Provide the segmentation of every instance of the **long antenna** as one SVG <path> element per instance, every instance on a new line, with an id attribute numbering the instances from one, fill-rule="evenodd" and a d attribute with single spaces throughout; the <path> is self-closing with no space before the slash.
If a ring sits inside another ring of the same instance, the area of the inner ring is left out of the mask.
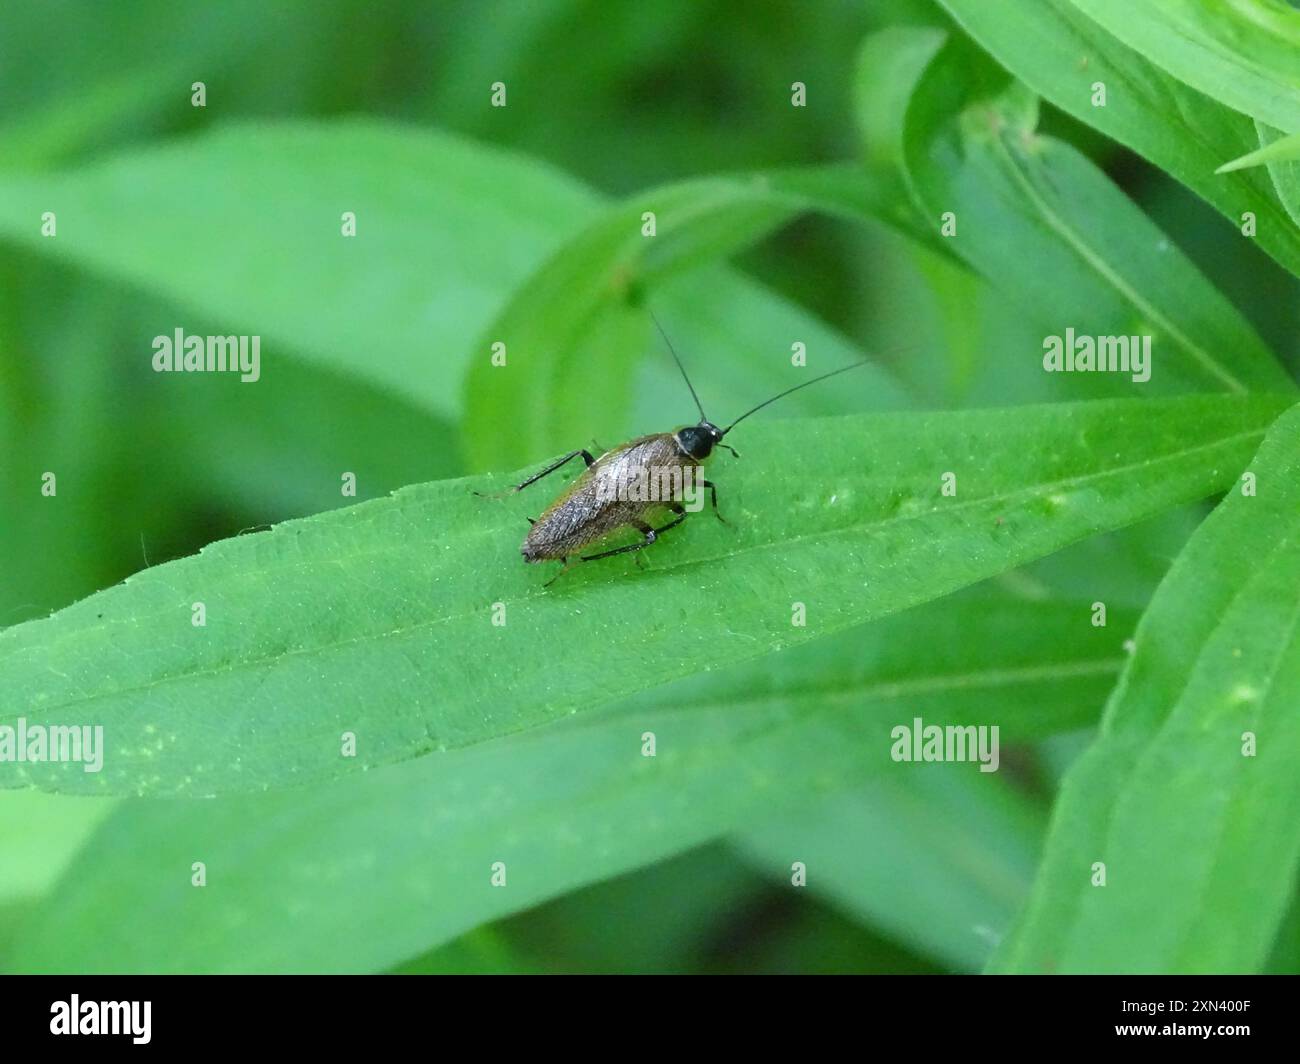
<path id="1" fill-rule="evenodd" d="M 862 360 L 825 373 L 813 379 L 794 386 L 759 404 L 743 414 L 732 422 L 723 432 L 724 436 L 743 420 L 759 410 L 794 392 L 839 374 L 868 364 L 868 360 Z"/>
<path id="2" fill-rule="evenodd" d="M 669 349 L 688 387 L 704 422 L 708 420 L 698 396 L 687 374 L 682 362 L 665 331 L 652 311 L 647 307 L 649 314 Z"/>

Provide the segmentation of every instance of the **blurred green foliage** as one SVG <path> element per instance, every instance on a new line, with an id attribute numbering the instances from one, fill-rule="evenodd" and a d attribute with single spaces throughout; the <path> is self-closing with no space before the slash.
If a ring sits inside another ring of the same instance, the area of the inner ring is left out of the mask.
<path id="1" fill-rule="evenodd" d="M 141 571 L 249 530 L 344 506 L 338 471 L 356 471 L 362 500 L 425 481 L 533 464 L 555 450 L 670 427 L 692 414 L 642 310 L 653 301 L 709 400 L 737 410 L 788 383 L 788 336 L 803 337 L 821 366 L 870 355 L 873 367 L 842 387 L 792 396 L 783 416 L 995 407 L 1149 394 L 1128 381 L 1041 373 L 1044 333 L 1153 331 L 1167 346 L 1150 394 L 1254 390 L 1285 393 L 1250 408 L 1281 410 L 1300 359 L 1295 165 L 1285 159 L 1215 177 L 1212 168 L 1293 133 L 1295 13 L 1269 4 L 1248 79 L 1221 14 L 1166 0 L 1135 21 L 1110 0 L 820 0 L 816 3 L 395 2 L 18 0 L 0 9 L 0 629 L 40 618 Z M 714 676 L 677 663 L 674 684 L 575 721 L 331 783 L 203 803 L 0 792 L 0 968 L 437 971 L 880 971 L 1104 969 L 1298 971 L 1296 788 L 1285 768 L 1300 744 L 1276 701 L 1260 708 L 1273 744 L 1258 785 L 1197 744 L 1245 682 L 1281 700 L 1296 694 L 1293 558 L 1267 549 L 1296 531 L 1275 494 L 1265 524 L 1240 496 L 1192 535 L 1208 507 L 1187 505 L 1022 567 L 954 537 L 950 570 L 985 585 Z M 971 689 L 935 696 L 934 716 L 1030 719 L 992 780 L 963 765 L 864 779 L 847 768 L 870 736 L 828 687 L 868 713 L 888 687 L 959 678 Z M 938 414 L 899 430 L 881 462 L 926 464 L 926 446 L 992 454 L 991 475 L 1019 484 L 1069 439 L 1032 426 L 1017 449 Z M 150 338 L 182 325 L 189 334 L 264 333 L 264 377 L 256 386 L 150 372 Z M 597 759 L 626 717 L 689 713 L 676 775 L 641 793 Z M 1137 651 L 1097 744 L 1094 731 L 1133 626 L 1178 557 L 1140 631 L 1184 656 L 1162 670 Z M 490 842 L 521 835 L 543 871 L 507 897 L 487 894 Z M 1143 870 L 1149 891 L 1084 898 L 1074 868 L 1102 851 Z M 487 371 L 488 340 L 504 334 L 546 354 L 524 389 Z M 1294 416 L 1273 427 L 1260 469 L 1291 487 L 1299 447 Z M 1160 486 L 1136 480 L 1122 518 L 1085 522 L 1037 551 L 1156 512 Z M 1145 413 L 1079 439 L 1154 449 L 1164 421 Z M 1064 624 L 1099 598 L 1112 605 L 1107 641 L 1074 647 Z M 912 591 L 882 580 L 881 603 L 894 610 L 957 586 L 939 569 Z M 1178 499 L 1228 487 L 1263 432 L 1245 442 Z M 679 225 L 648 250 L 633 228 L 648 200 Z M 195 913 L 188 861 L 211 857 L 211 910 Z M 359 202 L 361 238 L 339 257 L 336 219 Z M 18 684 L 0 651 L 0 722 L 28 708 L 2 702 Z M 1207 398 L 1205 429 L 1168 437 L 1170 449 L 1208 441 L 1218 408 Z M 502 515 L 492 517 L 490 565 L 514 552 Z M 58 510 L 38 495 L 43 471 L 59 471 Z M 840 461 L 867 460 L 869 438 L 845 437 Z M 108 637 L 86 673 L 115 676 Z M 953 241 L 933 232 L 945 209 L 962 219 Z M 809 889 L 790 888 L 790 861 L 809 862 Z M 541 665 L 515 682 L 551 697 Z M 41 211 L 59 211 L 59 237 L 40 236 Z M 447 866 L 465 870 L 457 891 L 435 887 Z M 1258 240 L 1240 236 L 1244 209 L 1259 216 Z M 1256 649 L 1246 678 L 1231 641 Z M 492 83 L 508 85 L 508 107 L 489 106 Z M 1097 78 L 1109 82 L 1106 108 L 1089 102 Z M 806 84 L 807 107 L 789 106 L 792 83 Z M 207 107 L 189 105 L 194 81 L 206 83 Z M 316 706 L 305 687 L 288 721 Z"/>

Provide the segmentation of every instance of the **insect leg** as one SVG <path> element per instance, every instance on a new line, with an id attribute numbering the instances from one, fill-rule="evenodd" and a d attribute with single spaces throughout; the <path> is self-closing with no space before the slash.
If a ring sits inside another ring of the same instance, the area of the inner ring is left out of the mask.
<path id="1" fill-rule="evenodd" d="M 657 531 L 652 530 L 652 534 L 657 538 L 657 535 L 681 522 L 684 518 L 686 513 L 685 507 L 679 502 L 673 501 L 665 504 L 673 513 L 677 515 L 676 519 Z M 644 563 L 643 556 L 639 551 L 633 555 L 639 569 L 644 569 Z"/>
<path id="2" fill-rule="evenodd" d="M 716 485 L 712 482 L 705 479 L 699 482 L 710 490 L 712 509 L 716 517 L 725 524 L 731 524 L 721 514 L 718 509 Z"/>
<path id="3" fill-rule="evenodd" d="M 634 526 L 643 534 L 644 538 L 641 542 L 587 556 L 582 556 L 582 561 L 591 561 L 625 553 L 641 550 L 655 542 L 659 535 L 681 523 L 685 518 L 685 511 L 680 511 L 674 519 L 660 529 L 655 529 L 643 522 L 635 522 Z M 675 511 L 679 511 L 679 504 L 672 507 Z"/>
<path id="4" fill-rule="evenodd" d="M 475 491 L 474 494 L 484 497 L 499 498 L 520 491 L 553 472 L 577 456 L 581 455 L 586 465 L 590 467 L 596 461 L 586 449 L 579 449 L 573 451 L 557 460 L 547 467 L 519 484 L 502 492 L 491 495 Z"/>
<path id="5" fill-rule="evenodd" d="M 552 584 L 571 567 L 568 558 L 565 557 L 560 559 L 562 566 L 558 572 L 541 586 L 548 587 Z"/>

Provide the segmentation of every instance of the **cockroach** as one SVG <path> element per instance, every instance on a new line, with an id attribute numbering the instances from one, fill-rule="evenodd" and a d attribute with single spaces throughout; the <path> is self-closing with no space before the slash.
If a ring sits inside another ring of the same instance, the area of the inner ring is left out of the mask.
<path id="1" fill-rule="evenodd" d="M 727 428 L 720 428 L 708 418 L 684 366 L 658 320 L 654 320 L 700 412 L 699 422 L 673 431 L 642 436 L 604 452 L 598 459 L 585 449 L 575 449 L 495 498 L 517 493 L 580 457 L 587 467 L 537 519 L 529 519 L 531 527 L 520 548 L 525 563 L 559 560 L 563 567 L 543 586 L 549 586 L 576 561 L 586 562 L 642 550 L 685 520 L 684 491 L 688 483 L 708 490 L 713 514 L 727 524 L 719 511 L 716 485 L 698 475 L 701 465 L 717 447 L 739 457 L 733 448 L 721 442 L 739 423 L 765 407 L 794 392 L 860 366 L 866 361 L 851 363 L 780 392 L 737 417 Z M 579 552 L 623 529 L 634 529 L 642 538 L 637 542 L 587 555 Z M 650 523 L 652 513 L 667 510 L 673 517 L 658 528 Z M 657 493 L 652 489 L 670 485 L 670 490 Z"/>

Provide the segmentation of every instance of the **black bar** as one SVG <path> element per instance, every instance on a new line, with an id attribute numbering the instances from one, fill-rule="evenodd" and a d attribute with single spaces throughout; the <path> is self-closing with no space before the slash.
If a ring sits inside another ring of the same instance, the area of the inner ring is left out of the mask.
<path id="1" fill-rule="evenodd" d="M 513 1044 L 536 1050 L 605 1046 L 607 1052 L 622 1052 L 608 1042 L 610 1027 L 623 1030 L 624 1046 L 642 1045 L 675 1054 L 689 1045 L 692 1057 L 713 1041 L 731 1051 L 752 1040 L 768 1051 L 783 1041 L 820 1055 L 830 1038 L 866 1049 L 891 1045 L 929 1051 L 938 1048 L 1078 1048 L 1129 1043 L 1139 1050 L 1204 1045 L 1219 1050 L 1293 1046 L 1296 1032 L 1295 1007 L 1300 977 L 1284 976 L 941 976 L 785 977 L 387 976 L 12 976 L 0 978 L 0 1047 L 6 1060 L 22 1060 L 18 1052 L 70 1044 L 93 1050 L 111 1041 L 135 1049 L 222 1051 L 273 1047 L 372 1052 L 381 1045 L 413 1041 L 444 1057 L 480 1046 L 486 1054 Z M 50 1023 L 67 1015 L 75 993 L 82 1019 L 123 1017 L 122 1009 L 103 1011 L 95 1002 L 131 1002 L 149 1005 L 148 1043 L 136 1044 L 133 1034 L 53 1034 Z M 1176 1032 L 1192 1026 L 1212 1028 L 1210 1036 Z"/>

